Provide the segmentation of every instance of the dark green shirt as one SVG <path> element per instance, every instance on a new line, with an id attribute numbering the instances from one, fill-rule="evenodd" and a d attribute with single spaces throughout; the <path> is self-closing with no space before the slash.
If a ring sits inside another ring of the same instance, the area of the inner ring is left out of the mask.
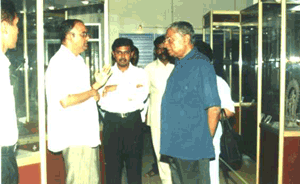
<path id="1" fill-rule="evenodd" d="M 191 160 L 198 160 L 204 158 L 211 158 L 215 156 L 212 140 L 208 125 L 207 109 L 213 106 L 220 106 L 221 103 L 218 94 L 216 80 L 216 75 L 213 66 L 209 64 L 209 59 L 194 48 L 182 59 L 175 62 L 175 67 L 168 80 L 166 87 L 165 93 L 162 100 L 161 116 L 161 149 L 160 153 L 166 155 L 182 159 Z"/>

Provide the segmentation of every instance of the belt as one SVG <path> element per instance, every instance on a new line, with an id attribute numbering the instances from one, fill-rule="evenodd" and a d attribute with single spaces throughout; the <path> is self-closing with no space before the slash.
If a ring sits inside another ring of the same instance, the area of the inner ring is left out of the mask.
<path id="1" fill-rule="evenodd" d="M 126 118 L 133 114 L 140 112 L 138 111 L 140 110 L 136 110 L 136 111 L 124 113 L 113 113 L 109 112 L 109 113 L 117 116 L 122 118 Z"/>
<path id="2" fill-rule="evenodd" d="M 1 154 L 4 155 L 10 155 L 15 153 L 16 147 L 16 143 L 15 145 L 9 146 L 2 146 L 1 149 Z"/>

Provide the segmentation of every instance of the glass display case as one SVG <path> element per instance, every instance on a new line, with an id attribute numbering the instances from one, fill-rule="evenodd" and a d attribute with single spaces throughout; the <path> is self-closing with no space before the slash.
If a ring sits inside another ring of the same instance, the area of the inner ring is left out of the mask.
<path id="1" fill-rule="evenodd" d="M 255 160 L 256 158 L 256 134 L 257 130 L 256 125 L 257 118 L 256 113 L 256 82 L 255 73 L 252 73 L 251 66 L 242 56 L 243 49 L 242 45 L 242 41 L 245 42 L 245 38 L 249 40 L 249 37 L 243 35 L 241 27 L 241 18 L 240 11 L 209 11 L 203 18 L 203 40 L 210 45 L 213 50 L 215 59 L 214 62 L 214 66 L 216 73 L 224 78 L 230 86 L 232 98 L 235 103 L 235 116 L 229 120 L 233 123 L 233 127 L 243 138 L 244 147 L 242 149 L 244 154 L 246 154 Z M 242 177 L 237 174 L 239 179 Z"/>
<path id="2" fill-rule="evenodd" d="M 247 78 L 257 80 L 256 86 L 257 92 L 257 149 L 257 183 L 296 183 L 300 180 L 298 174 L 300 170 L 298 158 L 298 153 L 300 137 L 299 126 L 299 104 L 299 75 L 300 69 L 299 34 L 298 23 L 300 19 L 299 2 L 282 0 L 277 2 L 273 1 L 260 1 L 256 4 L 241 11 L 241 24 L 243 36 L 242 47 L 242 54 L 243 62 L 250 66 Z"/>
<path id="3" fill-rule="evenodd" d="M 19 139 L 17 145 L 17 161 L 19 169 L 20 180 L 19 183 L 45 183 L 47 177 L 49 183 L 58 182 L 64 183 L 64 168 L 62 158 L 47 151 L 46 143 L 47 139 L 46 126 L 46 108 L 44 80 L 44 75 L 50 59 L 58 50 L 61 44 L 59 39 L 58 28 L 63 20 L 71 18 L 75 18 L 83 20 L 87 27 L 90 38 L 88 44 L 88 48 L 82 55 L 90 70 L 90 79 L 94 82 L 94 71 L 102 69 L 103 63 L 104 48 L 100 44 L 104 42 L 103 35 L 103 26 L 101 26 L 104 19 L 104 1 L 94 0 L 87 1 L 88 5 L 80 1 L 75 1 L 63 2 L 51 0 L 41 1 L 28 1 L 12 0 L 16 7 L 19 19 L 18 27 L 19 27 L 18 41 L 15 49 L 8 50 L 6 54 L 11 62 L 10 71 L 11 84 L 13 85 L 18 128 L 19 132 Z"/>
<path id="4" fill-rule="evenodd" d="M 239 53 L 239 37 L 240 19 L 240 15 L 239 11 L 211 11 L 203 16 L 203 41 L 210 45 L 214 53 L 214 63 L 217 75 L 223 77 L 228 83 L 231 87 L 233 92 L 233 99 L 238 102 L 238 79 L 237 81 L 234 79 L 238 78 L 239 69 L 238 65 Z M 232 49 L 231 45 L 234 44 L 238 48 Z M 237 75 L 238 76 L 232 76 Z"/>
<path id="5" fill-rule="evenodd" d="M 235 102 L 235 109 L 236 111 L 234 129 L 243 136 L 244 143 L 246 144 L 244 151 L 246 153 L 250 156 L 255 159 L 256 153 L 255 149 L 256 147 L 256 89 L 256 79 L 254 71 L 249 63 L 242 55 L 243 51 L 242 42 L 248 42 L 244 40 L 250 39 L 248 35 L 244 36 L 242 33 L 240 18 L 241 20 L 240 11 L 209 11 L 203 18 L 204 25 L 203 26 L 203 40 L 210 45 L 213 50 L 215 59 L 214 65 L 217 75 L 221 75 L 226 81 L 230 85 L 232 98 Z"/>

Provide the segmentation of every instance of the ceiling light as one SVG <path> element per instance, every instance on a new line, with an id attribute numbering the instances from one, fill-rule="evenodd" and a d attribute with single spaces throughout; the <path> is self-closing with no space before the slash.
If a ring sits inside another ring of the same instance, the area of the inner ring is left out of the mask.
<path id="1" fill-rule="evenodd" d="M 48 9 L 50 10 L 54 10 L 56 8 L 53 6 L 49 6 Z"/>
<path id="2" fill-rule="evenodd" d="M 87 5 L 89 4 L 89 1 L 87 0 L 82 0 L 82 2 L 81 0 L 82 4 Z"/>
<path id="3" fill-rule="evenodd" d="M 289 10 L 292 11 L 300 11 L 300 5 L 298 5 L 293 7 Z"/>

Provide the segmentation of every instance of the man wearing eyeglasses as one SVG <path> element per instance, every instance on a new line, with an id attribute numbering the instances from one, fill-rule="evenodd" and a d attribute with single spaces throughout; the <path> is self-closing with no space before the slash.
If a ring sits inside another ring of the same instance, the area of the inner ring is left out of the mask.
<path id="1" fill-rule="evenodd" d="M 209 165 L 209 159 L 215 157 L 212 139 L 214 135 L 219 118 L 220 112 L 220 100 L 217 89 L 216 76 L 213 66 L 209 64 L 208 58 L 199 52 L 194 46 L 194 30 L 192 25 L 187 22 L 180 21 L 171 24 L 167 30 L 165 38 L 165 45 L 170 55 L 176 57 L 175 63 L 175 67 L 168 80 L 162 101 L 161 110 L 161 147 L 160 154 L 169 156 L 170 165 L 172 176 L 175 182 L 175 173 L 178 173 L 177 177 L 180 179 L 180 183 L 188 184 L 201 183 L 210 184 Z"/>
<path id="2" fill-rule="evenodd" d="M 66 183 L 95 184 L 99 184 L 99 151 L 98 147 L 100 142 L 98 111 L 96 103 L 100 97 L 98 90 L 106 81 L 109 76 L 110 68 L 105 68 L 102 72 L 102 79 L 94 83 L 91 87 L 90 82 L 89 70 L 80 54 L 88 48 L 88 42 L 89 38 L 86 27 L 82 21 L 74 19 L 62 21 L 60 31 L 61 47 L 51 59 L 46 74 L 46 87 L 48 110 L 48 130 L 48 149 L 53 152 L 62 152 L 65 164 L 66 174 Z"/>
<path id="3" fill-rule="evenodd" d="M 149 92 L 148 79 L 147 75 L 144 69 L 132 65 L 130 61 L 134 54 L 133 49 L 133 41 L 127 38 L 117 38 L 112 45 L 112 55 L 116 62 L 116 63 L 112 68 L 113 74 L 102 89 L 100 90 L 101 98 L 99 102 L 101 109 L 105 111 L 103 131 L 103 141 L 106 167 L 106 182 L 110 184 L 121 184 L 121 173 L 125 162 L 127 173 L 128 183 L 133 184 L 141 184 L 142 180 L 142 159 L 143 137 L 141 133 L 142 124 L 141 113 L 145 105 L 144 104 Z"/>

